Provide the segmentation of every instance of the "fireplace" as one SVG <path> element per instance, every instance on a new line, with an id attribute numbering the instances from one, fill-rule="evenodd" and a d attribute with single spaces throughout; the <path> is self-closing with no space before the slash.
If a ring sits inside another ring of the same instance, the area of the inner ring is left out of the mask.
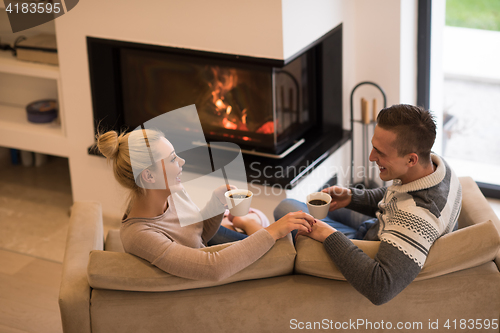
<path id="1" fill-rule="evenodd" d="M 211 140 L 221 140 L 230 141 L 265 152 L 279 154 L 295 139 L 309 129 L 314 122 L 314 112 L 308 104 L 309 84 L 303 72 L 307 72 L 307 53 L 282 68 L 251 62 L 224 60 L 218 59 L 218 55 L 203 53 L 178 55 L 170 50 L 160 52 L 126 48 L 120 50 L 123 103 L 123 119 L 128 126 L 135 127 L 156 116 L 194 103 L 206 137 Z"/>
<path id="2" fill-rule="evenodd" d="M 205 139 L 216 147 L 216 141 L 236 142 L 242 149 L 247 166 L 257 161 L 267 166 L 294 166 L 318 164 L 318 159 L 346 138 L 346 132 L 342 130 L 342 26 L 340 25 L 286 61 L 225 54 L 118 41 L 91 37 L 87 38 L 94 120 L 95 125 L 107 129 L 134 129 L 150 119 L 169 111 L 195 103 Z M 291 175 L 276 181 L 285 185 L 295 178 Z M 191 128 L 178 128 L 181 133 Z M 252 171 L 247 168 L 250 177 Z"/>

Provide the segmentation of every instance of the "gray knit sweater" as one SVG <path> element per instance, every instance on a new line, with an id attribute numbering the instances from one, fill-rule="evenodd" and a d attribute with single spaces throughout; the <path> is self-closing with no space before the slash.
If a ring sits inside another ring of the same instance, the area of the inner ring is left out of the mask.
<path id="1" fill-rule="evenodd" d="M 437 238 L 452 231 L 456 225 L 461 206 L 461 186 L 455 174 L 443 159 L 433 153 L 432 160 L 437 167 L 434 173 L 412 182 L 402 185 L 400 180 L 395 179 L 390 187 L 370 190 L 354 190 L 351 202 L 347 208 L 375 217 L 379 220 L 367 233 L 364 240 L 381 240 L 380 248 L 375 258 L 371 259 L 340 232 L 335 232 L 325 240 L 324 245 L 328 253 L 350 284 L 376 305 L 388 302 L 413 281 L 420 271 L 426 259 L 429 249 Z"/>

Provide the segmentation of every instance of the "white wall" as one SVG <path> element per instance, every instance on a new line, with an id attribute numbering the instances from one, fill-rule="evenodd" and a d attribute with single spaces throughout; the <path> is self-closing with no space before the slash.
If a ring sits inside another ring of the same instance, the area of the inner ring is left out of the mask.
<path id="1" fill-rule="evenodd" d="M 388 97 L 388 105 L 410 101 L 413 80 L 411 66 L 413 60 L 403 59 L 403 44 L 408 45 L 417 37 L 411 30 L 411 26 L 401 22 L 402 14 L 411 16 L 411 6 L 401 3 L 414 0 L 318 0 L 313 1 L 281 0 L 238 1 L 218 0 L 207 2 L 191 0 L 186 1 L 140 2 L 111 0 L 105 1 L 88 0 L 80 2 L 71 12 L 55 20 L 62 84 L 62 99 L 66 112 L 66 123 L 70 150 L 69 159 L 74 200 L 96 200 L 102 202 L 104 212 L 109 215 L 118 215 L 123 211 L 126 193 L 113 178 L 110 165 L 103 158 L 87 155 L 87 148 L 94 142 L 92 110 L 85 36 L 99 37 L 137 42 L 279 59 L 283 59 L 305 46 L 341 22 L 344 28 L 344 95 L 344 126 L 349 129 L 349 94 L 354 85 L 362 80 L 373 80 L 384 88 Z M 349 158 L 344 149 L 337 163 L 347 165 Z M 365 94 L 367 98 L 371 92 L 359 89 L 358 100 Z M 361 148 L 358 139 L 355 150 L 360 152 Z"/>
<path id="2" fill-rule="evenodd" d="M 345 33 L 344 38 L 349 38 L 344 43 L 344 90 L 344 123 L 350 119 L 350 94 L 355 85 L 364 81 L 371 81 L 377 83 L 384 90 L 387 97 L 387 106 L 401 103 L 416 104 L 416 77 L 417 56 L 416 52 L 417 38 L 417 0 L 346 0 L 345 17 Z M 382 95 L 376 88 L 370 85 L 365 85 L 358 88 L 353 97 L 354 119 L 361 119 L 361 97 L 367 98 L 370 104 L 375 97 L 378 101 L 378 110 L 383 107 Z M 362 129 L 360 124 L 354 124 L 355 136 L 355 182 L 361 181 L 362 151 Z M 373 133 L 370 129 L 368 137 L 369 143 Z M 368 144 L 368 154 L 371 149 L 371 143 Z M 375 172 L 375 178 L 378 179 L 378 172 Z"/>
<path id="3" fill-rule="evenodd" d="M 252 56 L 281 59 L 283 54 L 282 40 L 281 2 L 276 0 L 237 1 L 223 0 L 202 1 L 198 0 L 168 1 L 145 1 L 140 3 L 136 1 L 112 0 L 106 1 L 89 0 L 80 2 L 68 15 L 56 20 L 58 32 L 78 38 L 82 35 L 117 39 L 169 46 Z M 70 29 L 63 31 L 65 27 Z"/>
<path id="4" fill-rule="evenodd" d="M 296 0 L 282 0 L 283 34 L 283 57 L 286 59 L 292 56 L 331 30 L 342 22 L 343 14 L 343 0 L 316 0 L 312 1 Z"/>

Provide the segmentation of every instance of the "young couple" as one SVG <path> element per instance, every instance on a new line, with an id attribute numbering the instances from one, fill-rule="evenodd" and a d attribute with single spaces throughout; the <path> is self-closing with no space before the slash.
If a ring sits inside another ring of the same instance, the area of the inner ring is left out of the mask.
<path id="1" fill-rule="evenodd" d="M 179 178 L 185 161 L 176 155 L 174 148 L 161 132 L 149 130 L 140 130 L 120 135 L 113 131 L 98 136 L 98 146 L 103 155 L 112 160 L 115 177 L 122 185 L 131 190 L 130 204 L 121 226 L 121 238 L 125 250 L 148 261 L 170 274 L 192 279 L 222 280 L 245 268 L 265 254 L 277 240 L 290 233 L 308 236 L 323 243 L 327 252 L 350 284 L 375 304 L 384 304 L 400 292 L 419 274 L 433 241 L 455 228 L 461 205 L 461 188 L 456 176 L 443 159 L 431 152 L 436 134 L 436 126 L 430 113 L 418 107 L 407 105 L 395 105 L 380 111 L 372 140 L 373 149 L 369 158 L 380 167 L 380 179 L 393 182 L 392 186 L 367 190 L 351 189 L 334 186 L 323 190 L 332 197 L 329 216 L 320 222 L 307 213 L 307 207 L 304 203 L 287 199 L 280 203 L 274 213 L 276 222 L 263 227 L 265 216 L 256 212 L 243 217 L 229 217 L 222 226 L 226 187 L 222 186 L 215 190 L 206 207 L 199 211 L 184 190 Z M 381 240 L 379 251 L 374 259 L 369 258 L 348 239 Z M 236 240 L 232 245 L 213 253 L 196 250 L 203 247 Z M 210 216 L 201 222 L 181 227 L 179 217 L 190 219 L 199 216 Z M 237 233 L 233 228 L 242 228 L 247 234 Z"/>

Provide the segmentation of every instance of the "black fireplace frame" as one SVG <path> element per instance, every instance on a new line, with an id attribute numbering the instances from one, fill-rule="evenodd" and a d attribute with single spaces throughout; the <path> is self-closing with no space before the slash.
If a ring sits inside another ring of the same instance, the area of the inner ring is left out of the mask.
<path id="1" fill-rule="evenodd" d="M 267 66 L 279 69 L 296 59 L 306 52 L 315 60 L 315 82 L 312 86 L 316 91 L 314 106 L 317 110 L 316 115 L 317 119 L 316 124 L 302 135 L 306 143 L 302 145 L 284 158 L 276 159 L 244 154 L 244 160 L 247 167 L 247 176 L 249 181 L 267 185 L 279 184 L 283 186 L 295 186 L 302 177 L 317 166 L 351 137 L 351 132 L 343 129 L 342 84 L 342 23 L 286 60 L 281 60 L 202 51 L 105 39 L 87 36 L 88 55 L 95 131 L 102 130 L 127 130 L 126 124 L 122 122 L 123 98 L 120 85 L 121 79 L 120 48 L 125 46 L 129 48 L 137 48 L 170 53 L 215 58 L 230 63 L 245 63 L 263 66 Z M 295 173 L 278 177 L 263 177 L 250 166 L 256 163 L 260 165 L 275 168 L 292 167 L 303 170 L 299 176 Z M 89 153 L 99 155 L 94 147 L 89 147 Z M 204 173 L 195 166 L 192 171 Z M 317 87 L 331 87 L 329 91 Z M 208 135 L 207 142 L 215 142 Z M 243 147 L 241 149 L 253 149 L 254 147 Z"/>

